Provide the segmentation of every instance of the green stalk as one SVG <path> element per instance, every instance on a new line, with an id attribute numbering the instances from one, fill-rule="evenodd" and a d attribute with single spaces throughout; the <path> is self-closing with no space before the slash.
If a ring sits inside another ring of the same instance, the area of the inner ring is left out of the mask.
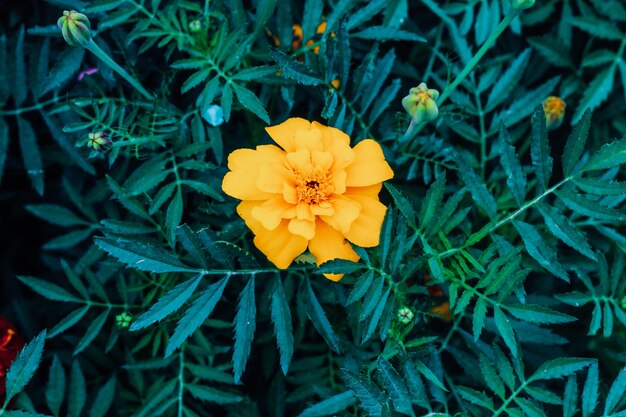
<path id="1" fill-rule="evenodd" d="M 129 83 L 147 99 L 152 100 L 154 99 L 153 95 L 148 92 L 144 87 L 119 65 L 108 55 L 91 39 L 84 47 L 98 57 L 102 61 L 121 76 Z"/>

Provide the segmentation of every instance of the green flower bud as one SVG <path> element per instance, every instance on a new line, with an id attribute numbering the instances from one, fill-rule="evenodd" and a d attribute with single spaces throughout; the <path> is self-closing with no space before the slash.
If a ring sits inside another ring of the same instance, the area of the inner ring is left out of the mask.
<path id="1" fill-rule="evenodd" d="M 202 29 L 202 24 L 200 20 L 192 20 L 188 25 L 190 32 L 195 33 L 197 33 L 201 31 Z"/>
<path id="2" fill-rule="evenodd" d="M 103 148 L 108 146 L 112 144 L 112 142 L 109 137 L 105 132 L 96 132 L 94 133 L 89 133 L 88 138 L 88 142 L 87 146 L 95 150 L 96 151 L 100 151 L 104 150 Z"/>
<path id="3" fill-rule="evenodd" d="M 132 321 L 132 317 L 129 313 L 125 312 L 123 312 L 115 317 L 118 328 L 125 329 L 129 327 Z"/>
<path id="4" fill-rule="evenodd" d="M 398 310 L 397 317 L 398 321 L 405 325 L 410 323 L 413 319 L 414 318 L 414 314 L 412 310 L 407 307 L 403 307 Z"/>
<path id="5" fill-rule="evenodd" d="M 511 4 L 514 9 L 521 10 L 527 9 L 531 7 L 535 4 L 535 0 L 511 0 Z"/>
<path id="6" fill-rule="evenodd" d="M 81 46 L 86 46 L 91 40 L 91 36 L 90 31 L 91 27 L 88 19 L 85 15 L 72 10 L 73 11 L 64 11 L 62 17 L 58 19 L 57 24 L 60 29 L 61 29 L 63 37 L 70 46 L 80 45 Z"/>
<path id="7" fill-rule="evenodd" d="M 626 295 L 624 295 L 621 300 L 621 305 L 622 309 L 626 310 Z"/>
<path id="8" fill-rule="evenodd" d="M 414 123 L 428 122 L 434 120 L 438 117 L 438 109 L 436 101 L 439 96 L 439 92 L 433 89 L 429 89 L 425 83 L 421 83 L 418 87 L 411 88 L 409 94 L 402 100 L 402 104 L 405 109 L 412 118 Z"/>

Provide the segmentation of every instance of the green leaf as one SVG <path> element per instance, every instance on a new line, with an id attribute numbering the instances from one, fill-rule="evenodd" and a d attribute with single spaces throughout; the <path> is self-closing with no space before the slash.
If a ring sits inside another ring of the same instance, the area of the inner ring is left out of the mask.
<path id="1" fill-rule="evenodd" d="M 9 137 L 9 129 L 6 123 L 3 118 L 0 118 L 0 185 L 2 180 L 5 164 L 7 157 L 8 153 Z"/>
<path id="2" fill-rule="evenodd" d="M 384 41 L 392 40 L 399 41 L 426 42 L 426 39 L 414 33 L 395 28 L 380 26 L 372 26 L 360 31 L 352 34 L 351 36 L 357 38 L 369 40 Z"/>
<path id="3" fill-rule="evenodd" d="M 265 77 L 272 76 L 276 75 L 277 71 L 276 66 L 270 65 L 263 65 L 261 66 L 246 68 L 238 72 L 232 76 L 232 80 L 245 81 L 259 81 Z"/>
<path id="4" fill-rule="evenodd" d="M 86 332 L 76 346 L 73 353 L 74 355 L 78 354 L 88 347 L 99 334 L 100 334 L 110 312 L 110 310 L 108 309 L 103 312 L 95 319 L 91 322 Z"/>
<path id="5" fill-rule="evenodd" d="M 593 363 L 593 360 L 582 358 L 559 358 L 545 362 L 538 368 L 528 380 L 530 382 L 540 380 L 558 379 L 570 375 L 587 366 Z"/>
<path id="6" fill-rule="evenodd" d="M 28 80 L 25 61 L 24 40 L 24 27 L 20 26 L 15 47 L 14 71 L 11 85 L 13 93 L 15 107 L 20 107 L 26 98 L 28 93 L 28 86 L 27 82 Z M 22 118 L 18 118 L 19 121 Z"/>
<path id="7" fill-rule="evenodd" d="M 578 398 L 578 389 L 575 376 L 570 376 L 567 381 L 563 397 L 563 417 L 574 417 L 574 416 L 578 410 L 577 408 Z M 582 417 L 588 417 L 587 415 Z"/>
<path id="8" fill-rule="evenodd" d="M 386 403 L 384 394 L 373 383 L 359 375 L 347 369 L 342 369 L 342 377 L 347 387 L 353 391 L 363 410 L 367 412 L 369 416 L 376 417 L 381 417 Z"/>
<path id="9" fill-rule="evenodd" d="M 202 401 L 220 404 L 224 405 L 238 403 L 242 401 L 244 397 L 230 393 L 225 392 L 208 386 L 195 384 L 186 384 L 185 388 L 190 392 L 192 396 Z"/>
<path id="10" fill-rule="evenodd" d="M 321 0 L 307 0 L 304 4 L 304 10 L 302 20 L 303 40 L 307 40 L 312 38 L 315 34 L 316 28 L 322 20 L 322 15 L 324 7 L 324 2 Z"/>
<path id="11" fill-rule="evenodd" d="M 597 74 L 597 75 L 588 85 L 585 89 L 583 96 L 578 105 L 572 117 L 572 123 L 578 123 L 584 113 L 588 110 L 592 111 L 599 107 L 606 99 L 612 90 L 615 71 L 615 66 L 609 66 L 607 69 Z"/>
<path id="12" fill-rule="evenodd" d="M 81 302 L 81 299 L 75 296 L 64 289 L 50 282 L 33 277 L 19 276 L 17 278 L 23 283 L 37 293 L 50 300 L 65 302 Z"/>
<path id="13" fill-rule="evenodd" d="M 61 226 L 88 225 L 89 223 L 79 217 L 70 210 L 61 206 L 53 204 L 39 204 L 35 205 L 26 205 L 26 209 L 36 216 L 51 224 Z"/>
<path id="14" fill-rule="evenodd" d="M 172 272 L 198 272 L 198 271 L 181 263 L 178 259 L 158 248 L 139 242 L 116 238 L 96 238 L 95 242 L 98 247 L 128 266 L 139 270 L 159 273 Z"/>
<path id="15" fill-rule="evenodd" d="M 200 264 L 203 268 L 208 268 L 208 267 L 203 249 L 202 243 L 196 233 L 186 224 L 183 224 L 176 229 L 177 240 L 193 258 L 196 262 Z"/>
<path id="16" fill-rule="evenodd" d="M 614 381 L 607 395 L 605 404 L 604 415 L 608 415 L 615 410 L 617 406 L 623 398 L 626 392 L 626 368 L 623 368 L 620 372 L 618 376 Z"/>
<path id="17" fill-rule="evenodd" d="M 94 401 L 93 402 L 89 412 L 89 417 L 105 417 L 112 405 L 115 395 L 116 383 L 116 379 L 114 375 L 99 389 Z"/>
<path id="18" fill-rule="evenodd" d="M 531 154 L 532 163 L 539 186 L 542 191 L 547 189 L 552 172 L 553 161 L 550 155 L 550 147 L 548 141 L 548 137 L 546 123 L 546 118 L 541 105 L 536 108 L 532 118 L 532 131 Z"/>
<path id="19" fill-rule="evenodd" d="M 488 409 L 488 410 L 495 411 L 493 402 L 484 392 L 480 392 L 468 387 L 460 386 L 457 388 L 459 393 L 462 398 L 472 403 Z"/>
<path id="20" fill-rule="evenodd" d="M 71 416 L 80 416 L 86 402 L 87 395 L 85 378 L 78 361 L 76 359 L 72 364 L 70 375 L 70 381 L 68 393 L 68 414 Z"/>
<path id="21" fill-rule="evenodd" d="M 507 180 L 507 185 L 518 207 L 521 207 L 526 197 L 526 176 L 521 165 L 515 149 L 512 145 L 510 135 L 503 123 L 501 124 L 499 142 L 500 148 L 499 150 L 501 163 L 508 177 Z"/>
<path id="22" fill-rule="evenodd" d="M 167 235 L 168 241 L 173 243 L 175 240 L 176 229 L 180 224 L 182 220 L 183 210 L 183 203 L 182 190 L 178 188 L 166 211 L 166 216 L 165 227 L 167 231 Z"/>
<path id="23" fill-rule="evenodd" d="M 383 357 L 379 357 L 378 362 L 378 373 L 385 389 L 389 395 L 395 410 L 401 413 L 413 416 L 415 415 L 412 408 L 408 389 L 405 383 L 398 373 L 388 361 Z"/>
<path id="24" fill-rule="evenodd" d="M 419 214 L 420 228 L 423 229 L 433 222 L 434 220 L 440 213 L 446 184 L 446 174 L 444 170 L 433 184 L 432 183 L 422 202 Z"/>
<path id="25" fill-rule="evenodd" d="M 498 331 L 502 338 L 514 357 L 518 357 L 518 350 L 517 343 L 514 332 L 509 320 L 506 316 L 502 311 L 499 306 L 494 306 L 494 317 L 496 326 Z"/>
<path id="26" fill-rule="evenodd" d="M 583 16 L 579 17 L 574 17 L 570 18 L 570 23 L 595 37 L 610 40 L 622 40 L 626 37 L 619 29 L 612 25 L 610 23 L 607 19 L 601 19 L 590 16 Z"/>
<path id="27" fill-rule="evenodd" d="M 316 329 L 322 336 L 332 350 L 340 354 L 341 350 L 339 343 L 339 340 L 330 323 L 311 286 L 309 279 L 307 277 L 303 283 L 305 293 L 304 297 L 306 313 Z"/>
<path id="28" fill-rule="evenodd" d="M 550 232 L 559 239 L 569 246 L 585 256 L 595 261 L 597 257 L 587 242 L 586 238 L 582 232 L 565 216 L 556 208 L 544 205 L 540 205 L 539 209 Z"/>
<path id="29" fill-rule="evenodd" d="M 234 372 L 234 381 L 238 385 L 245 369 L 250 352 L 256 326 L 256 311 L 254 287 L 254 275 L 251 275 L 245 287 L 240 296 L 234 323 L 235 331 L 235 338 L 233 358 Z"/>
<path id="30" fill-rule="evenodd" d="M 46 331 L 44 330 L 37 335 L 32 341 L 24 346 L 10 366 L 6 375 L 6 380 L 5 384 L 6 390 L 6 395 L 4 406 L 5 408 L 13 398 L 20 392 L 21 392 L 31 379 L 39 366 L 42 357 L 46 336 Z"/>
<path id="31" fill-rule="evenodd" d="M 46 387 L 45 394 L 47 406 L 53 414 L 53 415 L 58 416 L 64 399 L 66 387 L 66 377 L 65 372 L 61 363 L 57 356 L 55 354 L 49 372 L 48 383 Z"/>
<path id="32" fill-rule="evenodd" d="M 334 416 L 343 411 L 354 404 L 356 400 L 352 391 L 347 391 L 340 394 L 337 394 L 307 408 L 296 417 L 317 417 Z"/>
<path id="33" fill-rule="evenodd" d="M 346 305 L 350 305 L 359 300 L 365 296 L 372 283 L 374 279 L 374 270 L 369 270 L 358 278 L 347 300 Z"/>
<path id="34" fill-rule="evenodd" d="M 567 207 L 577 213 L 597 219 L 616 222 L 620 222 L 624 220 L 624 214 L 610 207 L 602 205 L 597 201 L 576 193 L 572 193 L 563 191 L 557 191 L 556 194 Z"/>
<path id="35" fill-rule="evenodd" d="M 532 257 L 544 268 L 556 276 L 568 282 L 569 280 L 567 273 L 560 264 L 557 259 L 557 255 L 554 249 L 547 244 L 535 226 L 518 220 L 514 220 L 513 224 L 521 236 L 528 253 Z"/>
<path id="36" fill-rule="evenodd" d="M 486 302 L 481 297 L 477 302 L 473 314 L 472 321 L 473 337 L 476 342 L 479 338 L 485 323 L 485 319 L 487 311 L 487 307 Z"/>
<path id="37" fill-rule="evenodd" d="M 347 29 L 350 30 L 357 27 L 373 18 L 377 14 L 386 6 L 387 0 L 373 0 L 366 5 L 362 8 L 357 10 L 349 16 L 346 26 Z"/>
<path id="38" fill-rule="evenodd" d="M 384 185 L 391 195 L 394 201 L 396 207 L 398 208 L 405 218 L 407 222 L 413 229 L 417 229 L 416 218 L 417 217 L 413 206 L 410 202 L 399 190 L 389 183 L 385 181 Z"/>
<path id="39" fill-rule="evenodd" d="M 176 286 L 170 290 L 156 303 L 147 311 L 140 315 L 137 319 L 133 321 L 130 327 L 130 331 L 137 331 L 149 326 L 154 323 L 160 321 L 179 309 L 190 298 L 201 281 L 203 276 L 199 274 L 197 277 L 186 281 Z"/>
<path id="40" fill-rule="evenodd" d="M 269 116 L 262 102 L 253 92 L 246 88 L 236 84 L 232 83 L 233 88 L 236 96 L 238 100 L 244 107 L 252 112 L 265 122 L 269 124 L 270 122 Z"/>
<path id="41" fill-rule="evenodd" d="M 60 334 L 80 321 L 85 315 L 89 310 L 90 306 L 86 305 L 74 311 L 69 314 L 51 329 L 48 335 L 48 338 L 52 338 Z"/>
<path id="42" fill-rule="evenodd" d="M 378 298 L 374 308 L 373 312 L 369 318 L 369 321 L 364 322 L 366 325 L 365 331 L 362 335 L 361 342 L 362 344 L 369 340 L 377 326 L 381 318 L 386 306 L 387 300 L 391 291 L 391 287 L 388 287 L 386 291 Z"/>
<path id="43" fill-rule="evenodd" d="M 77 48 L 69 48 L 60 55 L 47 77 L 44 83 L 40 86 L 39 97 L 60 86 L 71 78 L 80 68 L 85 52 L 84 48 L 79 47 Z"/>
<path id="44" fill-rule="evenodd" d="M 166 348 L 165 357 L 169 356 L 184 343 L 186 339 L 194 333 L 204 322 L 212 312 L 220 299 L 230 276 L 231 275 L 227 275 L 219 281 L 211 285 L 204 290 L 185 313 L 183 317 L 179 322 Z"/>
<path id="45" fill-rule="evenodd" d="M 293 354 L 294 348 L 294 343 L 292 319 L 288 301 L 285 294 L 280 277 L 277 275 L 271 297 L 271 317 L 274 327 L 277 343 L 280 353 L 280 365 L 283 372 L 286 376 Z"/>
<path id="46" fill-rule="evenodd" d="M 489 112 L 495 108 L 508 97 L 518 83 L 521 77 L 524 72 L 530 57 L 531 51 L 528 47 L 514 60 L 503 74 L 499 76 L 497 81 L 491 90 L 484 111 Z"/>
<path id="47" fill-rule="evenodd" d="M 425 386 L 414 364 L 408 359 L 404 364 L 404 373 L 408 388 L 410 392 L 412 402 L 424 408 L 430 408 L 430 402 L 426 393 Z"/>
<path id="48" fill-rule="evenodd" d="M 588 138 L 591 118 L 591 111 L 586 110 L 581 119 L 571 133 L 565 146 L 562 160 L 563 164 L 563 172 L 565 177 L 569 177 L 573 173 L 576 166 L 579 162 L 581 156 L 585 149 L 585 145 Z"/>
<path id="49" fill-rule="evenodd" d="M 301 63 L 290 58 L 288 55 L 281 51 L 276 49 L 270 49 L 270 57 L 279 65 L 282 71 L 282 75 L 287 78 L 297 81 L 299 84 L 308 85 L 317 85 L 323 82 L 323 81 L 313 70 Z"/>
<path id="50" fill-rule="evenodd" d="M 487 188 L 485 184 L 476 173 L 462 155 L 458 154 L 456 160 L 459 175 L 467 187 L 478 206 L 483 209 L 490 218 L 494 218 L 497 213 L 497 203 L 492 193 Z"/>
<path id="51" fill-rule="evenodd" d="M 620 181 L 609 181 L 593 178 L 575 178 L 573 181 L 579 189 L 587 193 L 603 196 L 612 195 L 619 195 L 626 194 L 626 182 Z"/>
<path id="52" fill-rule="evenodd" d="M 366 267 L 358 262 L 353 262 L 348 260 L 340 259 L 334 259 L 323 263 L 324 264 L 320 265 L 316 272 L 322 274 L 347 274 Z"/>
<path id="53" fill-rule="evenodd" d="M 533 323 L 542 324 L 548 324 L 565 323 L 575 321 L 575 317 L 555 311 L 549 308 L 538 305 L 528 304 L 515 304 L 513 305 L 507 305 L 506 310 L 514 317 L 521 320 Z"/>
<path id="54" fill-rule="evenodd" d="M 43 176 L 44 174 L 42 160 L 39 148 L 36 141 L 36 135 L 30 123 L 25 119 L 21 117 L 17 117 L 20 147 L 25 168 L 33 186 L 39 195 L 43 195 L 44 189 L 44 183 Z"/>
<path id="55" fill-rule="evenodd" d="M 430 382 L 440 389 L 447 392 L 448 391 L 445 386 L 435 374 L 431 369 L 418 360 L 416 360 L 411 362 L 423 376 Z"/>
<path id="56" fill-rule="evenodd" d="M 492 363 L 483 355 L 481 354 L 479 362 L 481 373 L 486 384 L 500 399 L 504 399 L 505 389 L 503 382 Z"/>
<path id="57" fill-rule="evenodd" d="M 528 42 L 549 62 L 556 66 L 570 68 L 575 68 L 569 52 L 571 48 L 568 48 L 562 41 L 555 37 L 548 35 L 541 37 L 534 37 L 528 38 Z"/>
<path id="58" fill-rule="evenodd" d="M 221 107 L 223 111 L 224 119 L 227 123 L 230 119 L 231 111 L 233 98 L 232 97 L 232 89 L 230 83 L 227 83 L 222 86 L 222 95 L 220 103 Z"/>
<path id="59" fill-rule="evenodd" d="M 583 171 L 596 170 L 611 168 L 626 163 L 626 137 L 623 138 L 604 145 L 595 153 L 590 158 L 583 168 Z"/>
<path id="60" fill-rule="evenodd" d="M 597 405 L 599 381 L 599 370 L 597 362 L 593 362 L 589 368 L 586 381 L 585 382 L 582 394 L 582 402 L 581 409 L 583 417 L 587 417 L 592 416 Z"/>

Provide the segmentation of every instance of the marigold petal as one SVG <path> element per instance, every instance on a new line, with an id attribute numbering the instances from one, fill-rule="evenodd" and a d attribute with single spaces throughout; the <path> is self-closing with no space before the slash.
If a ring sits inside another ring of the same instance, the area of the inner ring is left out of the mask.
<path id="1" fill-rule="evenodd" d="M 307 131 L 311 129 L 311 122 L 301 118 L 289 118 L 284 122 L 275 126 L 266 127 L 265 129 L 272 139 L 287 152 L 294 152 L 297 148 L 296 139 L 296 132 L 301 131 Z"/>
<path id="2" fill-rule="evenodd" d="M 331 203 L 334 209 L 334 213 L 329 216 L 321 216 L 322 220 L 326 222 L 326 223 L 340 232 L 345 234 L 351 227 L 355 220 L 360 216 L 361 208 L 359 203 L 352 199 L 341 196 L 337 196 Z"/>
<path id="3" fill-rule="evenodd" d="M 288 230 L 295 235 L 301 236 L 307 240 L 311 240 L 315 236 L 316 230 L 316 222 L 308 220 L 301 220 L 297 218 L 292 218 L 289 223 Z"/>
<path id="4" fill-rule="evenodd" d="M 256 178 L 258 174 L 258 169 L 253 169 L 249 171 L 241 170 L 228 172 L 223 179 L 222 186 L 223 191 L 230 196 L 242 200 L 266 200 L 274 196 L 273 195 L 259 190 L 256 184 Z"/>
<path id="5" fill-rule="evenodd" d="M 311 204 L 310 209 L 313 215 L 318 216 L 331 216 L 334 212 L 334 210 L 333 205 L 327 202 L 323 202 L 317 205 L 312 205 Z"/>
<path id="6" fill-rule="evenodd" d="M 256 181 L 257 188 L 262 191 L 269 193 L 282 193 L 285 183 L 290 184 L 294 184 L 295 179 L 291 171 L 286 168 L 284 164 L 273 164 L 265 164 L 260 166 L 259 172 Z"/>
<path id="7" fill-rule="evenodd" d="M 308 204 L 303 202 L 299 202 L 296 207 L 296 217 L 301 220 L 305 220 L 314 221 L 315 219 L 314 215 L 312 211 L 312 206 Z"/>
<path id="8" fill-rule="evenodd" d="M 296 257 L 303 253 L 307 249 L 308 240 L 300 236 L 295 235 L 288 231 L 289 220 L 283 220 L 277 228 L 271 231 L 265 231 L 255 236 L 254 241 L 255 246 L 275 265 L 280 269 L 284 269 L 288 267 Z"/>
<path id="9" fill-rule="evenodd" d="M 316 223 L 315 237 L 309 243 L 309 249 L 312 254 L 316 256 L 318 266 L 325 262 L 334 259 L 344 259 L 356 262 L 360 259 L 349 243 L 347 242 L 342 234 L 319 219 Z M 342 274 L 324 274 L 329 280 L 338 281 L 344 275 Z"/>
<path id="10" fill-rule="evenodd" d="M 344 170 L 340 170 L 332 173 L 332 182 L 334 189 L 334 194 L 345 194 L 347 189 L 346 184 L 347 178 L 347 174 Z"/>
<path id="11" fill-rule="evenodd" d="M 387 207 L 374 198 L 353 195 L 349 197 L 360 204 L 361 208 L 359 216 L 351 225 L 350 229 L 344 233 L 345 237 L 353 243 L 362 247 L 373 247 L 379 245 L 379 238 L 382 225 L 385 215 Z"/>
<path id="12" fill-rule="evenodd" d="M 322 135 L 322 140 L 324 144 L 326 151 L 336 142 L 349 146 L 350 141 L 350 137 L 344 132 L 334 127 L 326 126 L 314 121 L 311 125 L 311 129 L 316 129 L 320 131 Z"/>
<path id="13" fill-rule="evenodd" d="M 354 148 L 355 156 L 353 161 L 350 165 L 346 167 L 347 179 L 347 186 L 360 187 L 372 185 L 393 178 L 394 173 L 389 165 L 386 161 L 380 145 L 376 142 L 370 139 L 365 139 L 357 144 Z"/>
<path id="14" fill-rule="evenodd" d="M 313 151 L 311 157 L 312 164 L 317 167 L 320 167 L 322 170 L 327 171 L 330 169 L 333 163 L 333 155 L 329 152 Z"/>
<path id="15" fill-rule="evenodd" d="M 377 199 L 380 192 L 382 188 L 382 183 L 378 183 L 373 185 L 362 187 L 347 187 L 344 194 L 347 195 L 356 195 L 365 196 Z"/>
<path id="16" fill-rule="evenodd" d="M 261 222 L 255 218 L 252 214 L 254 208 L 263 204 L 263 201 L 242 201 L 237 207 L 237 212 L 244 221 L 247 227 L 256 235 L 266 230 L 263 226 Z"/>
<path id="17" fill-rule="evenodd" d="M 302 173 L 311 171 L 313 167 L 311 160 L 311 155 L 308 149 L 302 149 L 295 152 L 291 152 L 287 154 L 287 160 L 290 166 L 295 170 Z"/>
<path id="18" fill-rule="evenodd" d="M 291 204 L 297 204 L 298 201 L 297 196 L 297 192 L 295 186 L 291 184 L 286 183 L 283 185 L 282 194 L 284 200 Z"/>
<path id="19" fill-rule="evenodd" d="M 303 130 L 297 131 L 295 135 L 296 149 L 299 150 L 304 149 L 308 149 L 312 153 L 315 151 L 324 151 L 324 146 L 321 137 L 321 132 L 318 130 L 312 129 L 310 130 Z"/>
<path id="20" fill-rule="evenodd" d="M 266 201 L 261 204 L 254 207 L 251 212 L 252 216 L 258 221 L 259 221 L 266 230 L 273 230 L 277 228 L 281 222 L 282 219 L 290 219 L 296 215 L 296 207 L 284 201 L 281 195 L 280 197 L 275 197 Z"/>
<path id="21" fill-rule="evenodd" d="M 244 170 L 249 170 L 254 167 L 258 168 L 261 163 L 284 163 L 286 153 L 275 145 L 261 145 L 256 147 L 256 149 L 237 149 L 230 154 L 228 158 L 228 167 L 231 171 Z"/>

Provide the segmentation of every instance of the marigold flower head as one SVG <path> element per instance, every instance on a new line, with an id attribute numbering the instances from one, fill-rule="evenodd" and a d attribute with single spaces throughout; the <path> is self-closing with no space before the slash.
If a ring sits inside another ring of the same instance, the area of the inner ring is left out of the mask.
<path id="1" fill-rule="evenodd" d="M 434 89 L 429 89 L 425 83 L 421 83 L 418 87 L 411 88 L 408 95 L 402 100 L 402 105 L 411 117 L 415 124 L 435 120 L 438 116 L 438 109 L 436 101 L 439 96 L 439 92 Z"/>
<path id="2" fill-rule="evenodd" d="M 546 117 L 546 125 L 549 130 L 553 130 L 558 128 L 562 123 L 564 116 L 566 107 L 566 103 L 560 98 L 555 96 L 551 96 L 544 100 L 543 105 L 544 112 Z"/>
<path id="3" fill-rule="evenodd" d="M 91 40 L 90 28 L 91 29 L 89 20 L 86 15 L 73 11 L 64 11 L 63 16 L 58 19 L 57 24 L 60 29 L 61 29 L 63 37 L 67 43 L 71 46 L 79 45 L 84 46 L 88 44 Z"/>
<path id="4" fill-rule="evenodd" d="M 225 193 L 242 201 L 236 209 L 255 236 L 254 243 L 269 260 L 281 269 L 287 268 L 296 257 L 308 249 L 316 258 L 318 265 L 333 259 L 360 260 L 349 242 L 362 247 L 372 247 L 379 244 L 379 236 L 386 209 L 378 198 L 383 182 L 393 177 L 393 171 L 385 160 L 380 144 L 370 139 L 365 139 L 351 149 L 349 136 L 338 129 L 299 118 L 291 118 L 280 124 L 265 129 L 277 145 L 261 145 L 253 149 L 239 149 L 229 154 L 228 165 L 230 170 L 223 179 L 222 187 Z M 342 274 L 325 274 L 328 279 L 339 280 Z"/>
<path id="5" fill-rule="evenodd" d="M 8 320 L 0 315 L 0 404 L 4 403 L 6 391 L 6 373 L 18 354 L 24 346 L 25 343 L 23 338 L 18 334 L 15 326 Z"/>

